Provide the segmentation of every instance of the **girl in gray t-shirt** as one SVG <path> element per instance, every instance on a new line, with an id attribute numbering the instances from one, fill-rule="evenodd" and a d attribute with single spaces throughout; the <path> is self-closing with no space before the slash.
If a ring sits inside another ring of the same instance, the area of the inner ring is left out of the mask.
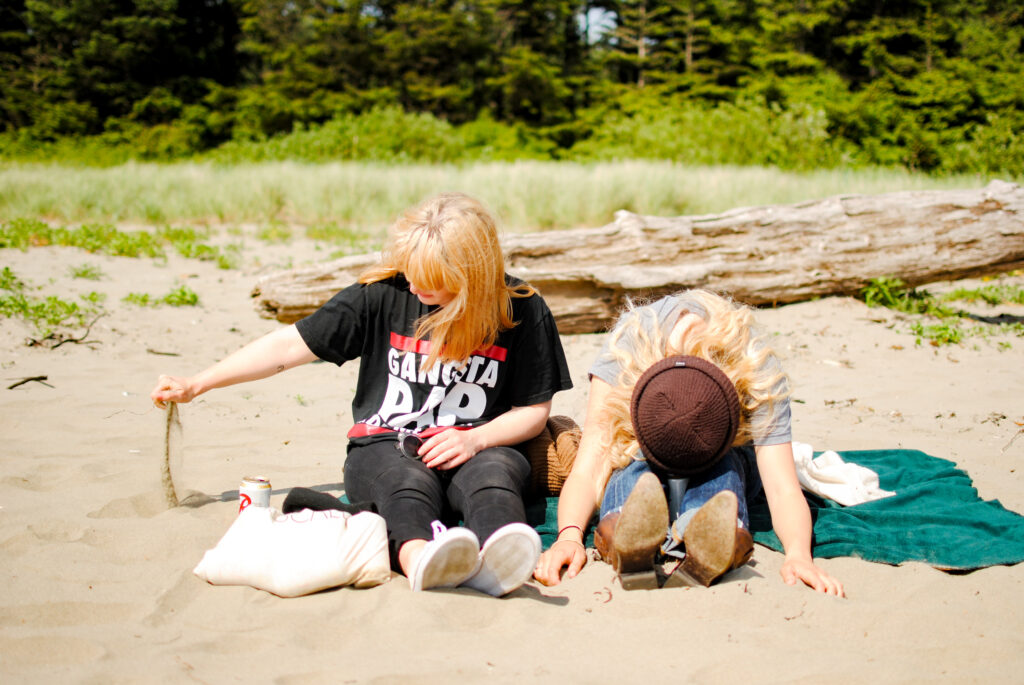
<path id="1" fill-rule="evenodd" d="M 775 530 L 787 554 L 780 573 L 789 585 L 800 581 L 821 592 L 843 595 L 842 585 L 814 563 L 811 554 L 811 518 L 796 475 L 792 453 L 789 384 L 779 362 L 754 325 L 752 309 L 704 290 L 688 290 L 643 306 L 630 305 L 620 317 L 590 371 L 590 398 L 580 448 L 572 471 L 561 492 L 558 515 L 559 535 L 550 549 L 543 554 L 534 577 L 547 584 L 558 584 L 562 568 L 568 566 L 567 577 L 574 577 L 586 561 L 581 534 L 596 509 L 601 513 L 594 539 L 603 558 L 611 562 L 626 584 L 627 576 L 652 574 L 654 562 L 661 554 L 683 557 L 681 583 L 706 585 L 750 559 L 752 547 L 746 501 L 764 488 Z M 740 425 L 732 447 L 710 470 L 689 477 L 684 483 L 654 469 L 644 457 L 633 431 L 630 404 L 633 387 L 644 371 L 667 356 L 692 355 L 715 364 L 735 386 L 740 402 Z"/>

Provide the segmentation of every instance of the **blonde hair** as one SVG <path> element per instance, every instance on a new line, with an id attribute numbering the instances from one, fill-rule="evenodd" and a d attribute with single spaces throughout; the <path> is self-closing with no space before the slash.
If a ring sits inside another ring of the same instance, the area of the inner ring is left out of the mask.
<path id="1" fill-rule="evenodd" d="M 630 403 L 634 385 L 647 368 L 665 357 L 679 354 L 699 357 L 717 365 L 733 383 L 740 398 L 741 420 L 733 445 L 744 444 L 753 434 L 767 429 L 771 414 L 755 420 L 755 411 L 767 405 L 770 411 L 772 405 L 788 396 L 788 383 L 763 335 L 756 330 L 752 309 L 706 290 L 689 290 L 674 295 L 673 307 L 667 319 L 658 320 L 655 309 L 628 302 L 609 338 L 607 354 L 618 363 L 621 370 L 605 404 L 606 420 L 604 444 L 610 468 L 622 468 L 635 458 L 639 450 L 630 415 Z M 685 334 L 677 350 L 670 346 L 671 333 L 680 316 L 691 312 L 703 319 L 703 325 L 690 328 Z"/>
<path id="2" fill-rule="evenodd" d="M 500 331 L 514 327 L 511 298 L 535 295 L 535 290 L 527 284 L 509 285 L 505 281 L 504 259 L 494 218 L 480 202 L 462 193 L 443 193 L 406 211 L 391 227 L 379 264 L 363 273 L 358 279 L 360 283 L 374 283 L 402 274 L 417 287 L 427 290 L 447 290 L 454 295 L 453 300 L 416 321 L 415 337 L 419 339 L 431 338 L 432 344 L 423 368 L 430 368 L 437 361 L 462 363 L 474 352 L 494 344 Z"/>

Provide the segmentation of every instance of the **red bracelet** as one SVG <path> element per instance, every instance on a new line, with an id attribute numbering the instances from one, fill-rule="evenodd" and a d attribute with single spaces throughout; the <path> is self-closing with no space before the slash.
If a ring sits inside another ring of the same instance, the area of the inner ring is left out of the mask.
<path id="1" fill-rule="evenodd" d="M 582 536 L 583 532 L 582 528 L 577 525 L 572 524 L 564 527 L 559 530 L 556 536 L 556 541 L 564 531 L 573 528 L 575 528 L 580 531 Z"/>

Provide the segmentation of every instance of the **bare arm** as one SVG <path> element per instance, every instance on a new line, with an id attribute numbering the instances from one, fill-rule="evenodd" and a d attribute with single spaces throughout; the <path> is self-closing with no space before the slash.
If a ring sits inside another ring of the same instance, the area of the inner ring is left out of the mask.
<path id="1" fill-rule="evenodd" d="M 291 325 L 272 332 L 250 343 L 221 361 L 193 376 L 183 377 L 161 375 L 156 386 L 151 393 L 151 398 L 158 407 L 164 408 L 167 402 L 185 403 L 212 389 L 265 378 L 280 372 L 311 361 L 316 358 L 299 334 L 295 326 Z"/>
<path id="2" fill-rule="evenodd" d="M 774 530 L 784 548 L 785 558 L 781 572 L 784 581 L 792 586 L 799 580 L 817 591 L 844 597 L 844 591 L 841 583 L 814 564 L 811 553 L 812 527 L 811 516 L 796 475 L 791 442 L 778 445 L 756 447 L 758 468 L 763 482 Z"/>
<path id="3" fill-rule="evenodd" d="M 612 387 L 598 378 L 592 378 L 590 388 L 587 412 L 580 445 L 571 471 L 560 493 L 558 509 L 558 525 L 560 533 L 555 543 L 542 555 L 534 575 L 537 580 L 547 585 L 557 585 L 560 581 L 561 569 L 567 566 L 566 578 L 575 577 L 586 563 L 587 558 L 583 544 L 583 531 L 597 507 L 610 474 L 601 444 L 604 425 L 604 402 Z"/>

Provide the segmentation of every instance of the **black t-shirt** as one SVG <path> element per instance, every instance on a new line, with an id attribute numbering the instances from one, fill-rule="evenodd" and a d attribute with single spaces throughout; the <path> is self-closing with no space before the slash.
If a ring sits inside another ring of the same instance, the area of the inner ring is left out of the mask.
<path id="1" fill-rule="evenodd" d="M 312 352 L 321 359 L 338 364 L 360 357 L 360 370 L 352 409 L 355 425 L 348 436 L 358 443 L 370 441 L 379 435 L 391 435 L 399 428 L 419 432 L 451 426 L 469 427 L 484 424 L 516 406 L 527 406 L 545 402 L 559 391 L 573 387 L 555 322 L 544 300 L 538 295 L 512 299 L 514 328 L 501 332 L 492 347 L 474 352 L 465 365 L 436 362 L 428 372 L 420 368 L 430 352 L 430 340 L 415 340 L 415 322 L 437 307 L 422 304 L 409 290 L 408 283 L 401 274 L 377 283 L 352 285 L 336 294 L 316 312 L 296 323 L 297 330 Z M 506 281 L 513 284 L 521 282 L 506 276 Z"/>

